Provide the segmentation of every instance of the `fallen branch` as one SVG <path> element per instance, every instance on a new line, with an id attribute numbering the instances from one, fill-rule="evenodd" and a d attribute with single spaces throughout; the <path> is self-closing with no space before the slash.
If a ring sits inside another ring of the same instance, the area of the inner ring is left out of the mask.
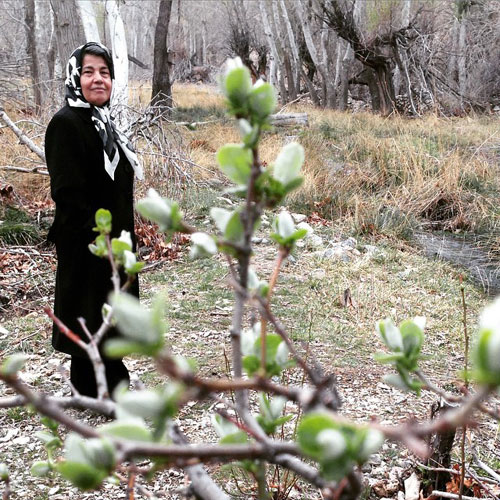
<path id="1" fill-rule="evenodd" d="M 36 145 L 26 134 L 21 131 L 9 117 L 1 106 L 0 109 L 0 117 L 9 128 L 14 132 L 21 142 L 27 146 L 33 152 L 45 163 L 46 159 L 43 149 Z"/>
<path id="2" fill-rule="evenodd" d="M 277 126 L 291 126 L 295 125 L 308 126 L 308 117 L 307 113 L 289 113 L 287 114 L 278 114 L 270 115 L 270 120 L 272 125 Z"/>
<path id="3" fill-rule="evenodd" d="M 19 167 L 9 165 L 5 165 L 1 166 L 0 164 L 0 169 L 4 170 L 15 171 L 26 173 L 35 173 L 48 176 L 49 174 L 45 165 L 41 165 L 31 168 L 32 169 L 27 168 Z"/>

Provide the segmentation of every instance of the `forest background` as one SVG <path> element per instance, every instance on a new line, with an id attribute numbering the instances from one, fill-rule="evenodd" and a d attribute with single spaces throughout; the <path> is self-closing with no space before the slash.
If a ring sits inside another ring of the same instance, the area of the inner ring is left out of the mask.
<path id="1" fill-rule="evenodd" d="M 317 361 L 338 376 L 344 414 L 363 422 L 385 407 L 383 422 L 392 423 L 426 415 L 433 397 L 414 398 L 379 382 L 383 371 L 372 364 L 372 356 L 380 343 L 373 334 L 375 318 L 427 315 L 429 324 L 426 366 L 438 385 L 451 389 L 464 362 L 463 307 L 460 297 L 462 281 L 467 298 L 468 324 L 473 331 L 478 310 L 499 290 L 498 261 L 500 246 L 498 113 L 500 109 L 500 7 L 498 1 L 438 0 L 302 1 L 149 1 L 5 0 L 0 3 L 0 138 L 1 340 L 3 356 L 21 349 L 32 363 L 25 380 L 43 391 L 63 395 L 67 390 L 54 364 L 65 362 L 49 348 L 50 321 L 41 310 L 51 304 L 55 259 L 44 238 L 53 213 L 43 159 L 43 133 L 52 113 L 62 105 L 64 64 L 74 47 L 96 37 L 113 49 L 122 80 L 117 82 L 117 112 L 137 146 L 146 167 L 146 182 L 137 186 L 140 197 L 151 187 L 178 199 L 189 220 L 209 227 L 208 212 L 215 203 L 234 204 L 234 199 L 221 194 L 228 183 L 217 169 L 216 152 L 224 143 L 238 141 L 237 131 L 226 115 L 217 83 L 225 58 L 239 56 L 256 79 L 263 77 L 280 91 L 276 128 L 261 140 L 262 160 L 271 165 L 281 145 L 297 139 L 305 148 L 304 184 L 287 202 L 299 222 L 303 217 L 313 231 L 280 276 L 282 289 L 275 296 L 277 310 L 291 316 L 285 321 L 302 350 L 318 349 Z M 143 279 L 142 300 L 148 304 L 157 291 L 166 289 L 171 301 L 169 338 L 175 343 L 180 337 L 179 353 L 196 359 L 202 375 L 227 375 L 229 299 L 224 261 L 189 262 L 185 236 L 166 243 L 153 224 L 137 219 L 141 258 L 148 263 Z M 32 435 L 41 425 L 22 408 L 12 407 L 2 416 L 4 460 L 12 471 L 11 488 L 31 498 L 64 497 L 70 489 L 62 480 L 44 479 L 36 487 L 23 464 L 26 445 L 33 460 L 43 457 L 43 448 Z M 366 468 L 366 495 L 395 496 L 411 473 L 419 471 L 417 458 L 390 443 Z M 470 481 L 482 470 L 473 456 L 497 470 L 496 436 L 491 423 L 481 425 L 469 441 L 468 453 L 474 466 Z M 217 403 L 191 406 L 181 415 L 185 432 L 194 440 L 205 438 L 208 414 Z M 149 388 L 164 381 L 151 363 L 133 358 L 127 361 Z M 263 231 L 253 243 L 262 251 L 257 266 L 262 274 L 271 273 L 274 255 Z M 244 474 L 217 471 L 228 490 L 255 493 Z M 181 495 L 182 480 L 166 473 L 155 484 L 153 490 L 169 489 L 168 496 Z M 278 483 L 278 495 L 300 495 L 297 483 L 272 477 L 268 484 Z M 460 267 L 428 259 L 425 254 L 445 256 Z M 448 473 L 452 495 L 459 490 Z M 303 498 L 321 494 L 309 489 Z M 452 459 L 461 465 L 456 447 Z M 85 416 L 93 426 L 100 420 Z"/>

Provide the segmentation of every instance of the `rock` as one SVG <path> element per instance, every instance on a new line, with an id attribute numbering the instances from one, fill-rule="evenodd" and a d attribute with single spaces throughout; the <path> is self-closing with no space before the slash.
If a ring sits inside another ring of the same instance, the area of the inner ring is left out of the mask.
<path id="1" fill-rule="evenodd" d="M 292 213 L 291 215 L 295 223 L 298 224 L 306 220 L 307 218 L 308 217 L 304 214 L 296 213 Z"/>
<path id="2" fill-rule="evenodd" d="M 396 481 L 379 480 L 372 485 L 372 489 L 377 496 L 386 498 L 391 497 L 398 491 L 399 487 L 399 483 Z"/>
<path id="3" fill-rule="evenodd" d="M 320 248 L 324 246 L 324 244 L 323 240 L 320 236 L 315 234 L 310 234 L 312 235 L 308 235 L 305 237 L 305 241 L 307 245 L 313 248 Z"/>
<path id="4" fill-rule="evenodd" d="M 382 459 L 380 454 L 373 454 L 370 458 L 368 462 L 369 463 L 373 465 L 379 465 L 382 463 Z"/>
<path id="5" fill-rule="evenodd" d="M 233 206 L 235 203 L 231 200 L 228 198 L 224 197 L 220 196 L 222 197 L 217 197 L 217 200 L 222 201 L 226 203 L 231 206 Z"/>
<path id="6" fill-rule="evenodd" d="M 306 222 L 305 222 L 302 221 L 297 224 L 297 229 L 306 229 L 307 233 L 308 236 L 314 233 L 314 231 L 312 227 Z"/>
<path id="7" fill-rule="evenodd" d="M 311 275 L 312 278 L 315 279 L 321 280 L 325 278 L 326 274 L 326 271 L 323 269 L 318 269 L 314 271 L 313 271 Z"/>
<path id="8" fill-rule="evenodd" d="M 405 500 L 419 500 L 420 485 L 421 483 L 414 471 L 409 478 L 404 481 L 405 493 Z"/>

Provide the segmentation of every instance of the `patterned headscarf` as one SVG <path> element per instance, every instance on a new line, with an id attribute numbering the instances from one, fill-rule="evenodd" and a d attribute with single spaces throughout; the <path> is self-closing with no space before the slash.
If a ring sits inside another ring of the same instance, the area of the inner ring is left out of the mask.
<path id="1" fill-rule="evenodd" d="M 83 95 L 81 87 L 80 78 L 84 52 L 87 47 L 93 46 L 97 46 L 104 50 L 108 54 L 107 62 L 109 69 L 112 82 L 114 82 L 114 69 L 111 56 L 108 49 L 99 43 L 95 42 L 90 42 L 77 48 L 71 55 L 66 68 L 66 81 L 65 79 L 66 93 L 65 97 L 67 104 L 71 107 L 90 108 L 92 113 L 92 121 L 103 143 L 105 170 L 114 181 L 114 174 L 120 158 L 120 154 L 119 149 L 121 149 L 129 161 L 138 179 L 143 179 L 143 171 L 133 147 L 126 136 L 117 127 L 110 113 L 109 102 L 101 106 L 96 106 L 89 103 Z"/>

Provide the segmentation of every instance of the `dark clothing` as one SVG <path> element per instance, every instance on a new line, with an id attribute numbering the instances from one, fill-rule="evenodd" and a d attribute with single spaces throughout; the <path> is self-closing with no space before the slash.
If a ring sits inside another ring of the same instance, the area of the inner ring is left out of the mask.
<path id="1" fill-rule="evenodd" d="M 78 391 L 82 395 L 95 398 L 97 397 L 97 385 L 95 379 L 93 366 L 91 362 L 88 358 L 81 358 L 73 355 L 71 362 L 70 373 L 70 379 L 73 385 Z M 104 364 L 109 394 L 112 395 L 115 388 L 121 381 L 129 382 L 129 374 L 122 360 L 118 359 L 103 359 Z"/>
<path id="2" fill-rule="evenodd" d="M 113 180 L 104 169 L 103 144 L 92 122 L 90 109 L 65 106 L 52 119 L 48 126 L 45 139 L 45 149 L 51 184 L 51 194 L 56 206 L 55 220 L 49 232 L 48 239 L 56 244 L 58 263 L 56 282 L 54 313 L 60 320 L 84 340 L 88 341 L 76 318 L 83 317 L 90 333 L 95 333 L 102 322 L 102 306 L 108 299 L 108 295 L 112 288 L 110 262 L 106 259 L 97 257 L 90 253 L 88 246 L 98 235 L 92 229 L 95 225 L 95 213 L 100 208 L 108 209 L 112 215 L 112 237 L 119 237 L 122 230 L 129 231 L 135 247 L 133 207 L 133 171 L 123 152 Z M 86 357 L 85 353 L 69 339 L 54 325 L 52 343 L 55 349 L 75 356 Z M 136 279 L 129 292 L 138 297 L 138 284 Z M 113 327 L 107 334 L 108 338 L 119 334 Z"/>

